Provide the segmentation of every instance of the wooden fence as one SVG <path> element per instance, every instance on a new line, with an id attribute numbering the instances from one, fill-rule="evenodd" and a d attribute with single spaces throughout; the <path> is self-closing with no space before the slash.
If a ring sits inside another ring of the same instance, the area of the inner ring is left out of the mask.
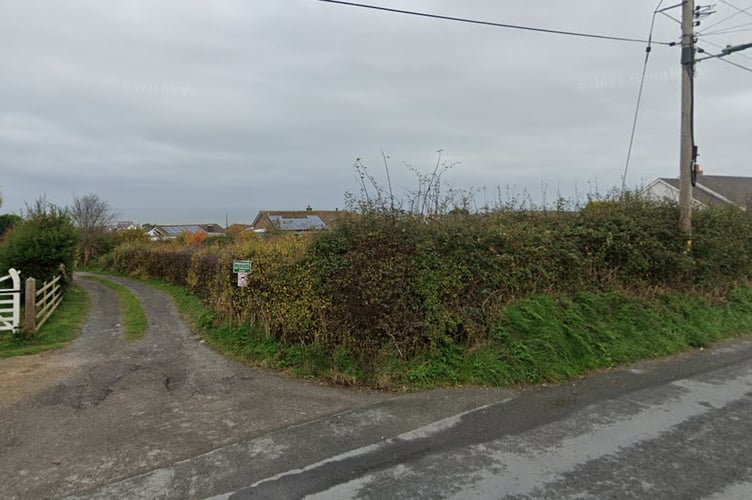
<path id="1" fill-rule="evenodd" d="M 60 304 L 63 296 L 60 276 L 57 276 L 49 281 L 45 281 L 39 290 L 36 289 L 36 281 L 33 277 L 26 280 L 25 311 L 24 329 L 27 335 L 35 333 L 47 320 Z"/>
<path id="2" fill-rule="evenodd" d="M 25 291 L 23 332 L 25 336 L 32 336 L 46 322 L 62 301 L 63 293 L 60 275 L 46 282 L 37 290 L 35 278 L 27 278 L 25 285 Z M 20 272 L 14 269 L 10 269 L 7 275 L 0 277 L 0 332 L 8 331 L 18 333 L 21 326 L 21 285 Z M 10 282 L 11 287 L 7 288 L 6 282 Z"/>
<path id="3" fill-rule="evenodd" d="M 5 331 L 18 332 L 20 324 L 21 288 L 20 290 L 21 279 L 18 271 L 14 269 L 10 269 L 7 276 L 0 277 L 0 332 Z M 4 288 L 1 286 L 7 286 L 2 284 L 9 281 L 11 288 Z"/>

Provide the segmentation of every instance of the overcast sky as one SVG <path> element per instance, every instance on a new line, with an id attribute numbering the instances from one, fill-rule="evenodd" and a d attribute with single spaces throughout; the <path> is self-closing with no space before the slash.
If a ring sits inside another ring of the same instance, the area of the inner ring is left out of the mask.
<path id="1" fill-rule="evenodd" d="M 541 34 L 415 17 L 305 0 L 85 0 L 0 0 L 0 191 L 5 201 L 0 213 L 17 213 L 41 194 L 62 207 L 78 196 L 96 192 L 126 221 L 161 223 L 250 222 L 261 209 L 344 208 L 344 192 L 359 190 L 352 163 L 360 157 L 373 174 L 383 179 L 382 149 L 387 153 L 395 190 L 409 190 L 418 185 L 404 163 L 429 173 L 441 148 L 444 160 L 459 163 L 444 175 L 447 183 L 476 192 L 477 205 L 494 202 L 496 189 L 550 200 L 558 193 L 568 197 L 620 187 L 646 45 Z M 657 0 L 504 2 L 497 0 L 366 0 L 372 4 L 499 22 L 646 39 Z M 705 174 L 749 175 L 752 128 L 752 73 L 716 59 L 697 65 L 696 137 Z M 655 46 L 652 53 L 627 185 L 642 186 L 654 178 L 678 176 L 680 90 L 679 47 Z M 731 4 L 750 11 L 738 14 L 727 2 L 718 3 L 717 13 L 702 23 L 700 45 L 709 49 L 752 41 L 752 0 L 733 0 Z M 678 41 L 681 26 L 661 15 L 656 19 L 655 40 Z M 752 69 L 752 49 L 728 59 Z"/>

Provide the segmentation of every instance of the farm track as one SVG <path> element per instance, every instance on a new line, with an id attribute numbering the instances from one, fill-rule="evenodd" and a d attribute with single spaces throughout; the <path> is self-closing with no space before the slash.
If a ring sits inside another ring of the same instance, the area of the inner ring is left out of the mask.
<path id="1" fill-rule="evenodd" d="M 64 350 L 0 361 L 0 469 L 5 473 L 0 485 L 0 498 L 50 498 L 76 493 L 141 473 L 245 439 L 256 437 L 277 429 L 388 399 L 389 394 L 329 387 L 285 378 L 262 370 L 251 369 L 223 358 L 203 345 L 183 323 L 170 299 L 160 291 L 131 280 L 107 277 L 130 288 L 144 305 L 150 327 L 146 337 L 133 343 L 123 340 L 118 299 L 107 287 L 90 280 L 76 280 L 91 296 L 92 310 L 80 336 Z"/>

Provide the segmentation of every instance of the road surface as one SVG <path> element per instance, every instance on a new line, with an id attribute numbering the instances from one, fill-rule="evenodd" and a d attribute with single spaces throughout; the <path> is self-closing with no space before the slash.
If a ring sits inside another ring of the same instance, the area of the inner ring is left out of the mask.
<path id="1" fill-rule="evenodd" d="M 597 373 L 568 384 L 511 390 L 458 389 L 399 395 L 331 388 L 289 379 L 229 362 L 207 349 L 181 324 L 169 299 L 145 285 L 118 279 L 136 292 L 145 305 L 151 328 L 145 339 L 132 344 L 122 340 L 114 295 L 97 283 L 83 281 L 95 304 L 82 336 L 62 352 L 0 362 L 0 469 L 5 473 L 0 488 L 1 498 L 373 498 L 377 499 L 414 498 L 752 498 L 752 339 L 738 339 L 711 349 Z M 30 381 L 27 388 L 9 390 L 21 373 Z"/>

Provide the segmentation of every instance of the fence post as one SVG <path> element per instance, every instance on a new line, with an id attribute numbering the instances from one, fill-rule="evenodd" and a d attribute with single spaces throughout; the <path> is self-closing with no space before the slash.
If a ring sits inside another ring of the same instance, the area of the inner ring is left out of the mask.
<path id="1" fill-rule="evenodd" d="M 32 336 L 36 330 L 36 280 L 33 278 L 27 278 L 25 286 L 25 310 L 24 331 L 24 335 L 28 337 Z"/>

